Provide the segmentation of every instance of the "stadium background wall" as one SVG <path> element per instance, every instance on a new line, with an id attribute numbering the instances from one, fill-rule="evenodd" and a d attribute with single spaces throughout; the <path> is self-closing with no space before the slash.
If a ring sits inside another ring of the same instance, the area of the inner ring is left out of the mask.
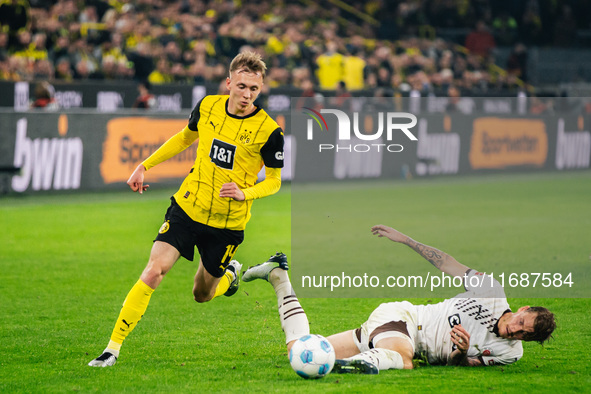
<path id="1" fill-rule="evenodd" d="M 117 111 L 125 108 L 130 109 L 138 95 L 137 85 L 134 81 L 100 82 L 63 82 L 55 81 L 51 83 L 55 91 L 55 97 L 61 109 L 85 108 L 98 110 L 102 112 Z M 179 112 L 193 108 L 198 101 L 207 94 L 216 94 L 220 84 L 207 83 L 202 85 L 173 84 L 161 85 L 154 85 L 151 90 L 156 99 L 156 111 L 171 112 Z M 0 108 L 12 108 L 17 111 L 25 111 L 29 109 L 29 102 L 33 99 L 36 83 L 0 81 Z M 262 94 L 265 108 L 272 111 L 284 111 L 290 109 L 290 97 L 299 97 L 301 90 L 293 88 L 281 87 L 283 88 L 272 88 L 267 92 Z M 508 97 L 516 97 L 519 92 L 514 90 L 492 90 L 488 92 L 479 92 L 477 97 L 490 97 L 490 101 L 482 102 L 485 110 L 491 110 L 496 112 L 510 110 L 506 103 Z M 351 93 L 355 96 L 362 97 L 373 97 L 373 90 L 361 90 Z M 538 96 L 553 97 L 557 95 L 555 90 L 537 91 Z M 433 91 L 434 95 L 438 97 L 447 97 L 447 90 Z M 334 91 L 321 91 L 323 95 L 327 97 L 334 95 Z M 408 97 L 411 92 L 401 92 L 402 97 Z"/>
<path id="2" fill-rule="evenodd" d="M 302 128 L 291 130 L 290 112 L 270 112 L 284 126 L 286 138 L 286 167 L 283 179 L 306 182 L 369 178 L 386 179 L 513 172 L 562 171 L 589 168 L 591 153 L 591 134 L 585 126 L 590 124 L 591 116 L 529 115 L 461 115 L 427 114 L 418 116 L 418 124 L 413 130 L 419 141 L 407 141 L 402 152 L 356 152 L 345 149 L 319 152 L 318 143 L 335 143 L 333 135 L 323 134 L 324 140 L 308 141 Z M 48 192 L 70 190 L 124 189 L 128 176 L 138 164 L 172 135 L 183 128 L 187 121 L 187 114 L 171 113 L 154 114 L 125 111 L 102 113 L 95 111 L 74 110 L 49 113 L 0 110 L 0 168 L 17 167 L 21 170 L 15 174 L 3 173 L 3 191 L 18 193 Z M 195 149 L 190 149 L 151 170 L 146 177 L 148 181 L 176 185 L 182 180 L 194 161 Z"/>

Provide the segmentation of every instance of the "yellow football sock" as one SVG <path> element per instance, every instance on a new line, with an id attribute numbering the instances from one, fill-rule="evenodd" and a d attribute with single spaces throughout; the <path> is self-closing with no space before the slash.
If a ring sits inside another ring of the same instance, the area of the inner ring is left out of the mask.
<path id="1" fill-rule="evenodd" d="M 110 340 L 108 345 L 107 348 L 108 349 L 113 350 L 120 351 L 122 344 L 115 342 L 112 340 Z"/>
<path id="2" fill-rule="evenodd" d="M 229 288 L 234 278 L 233 274 L 231 271 L 227 270 L 226 271 L 218 284 L 213 298 L 215 298 L 222 295 L 226 293 L 226 292 Z"/>
<path id="3" fill-rule="evenodd" d="M 115 343 L 122 344 L 125 339 L 137 324 L 145 312 L 154 289 L 151 288 L 140 279 L 136 283 L 129 292 L 125 300 L 111 336 L 111 343 Z"/>

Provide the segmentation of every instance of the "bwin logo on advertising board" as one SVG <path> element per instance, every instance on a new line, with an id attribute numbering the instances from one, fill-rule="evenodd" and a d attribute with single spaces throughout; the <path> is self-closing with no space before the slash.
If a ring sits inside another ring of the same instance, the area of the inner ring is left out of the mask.
<path id="1" fill-rule="evenodd" d="M 337 144 L 327 144 L 323 143 L 319 144 L 319 152 L 332 150 L 337 152 L 342 151 L 357 152 L 361 153 L 373 151 L 378 152 L 385 151 L 394 153 L 403 151 L 404 147 L 400 144 L 392 143 L 393 144 L 377 143 L 383 139 L 384 129 L 387 142 L 392 142 L 395 131 L 401 131 L 410 141 L 418 141 L 417 137 L 409 130 L 417 124 L 417 119 L 414 114 L 402 112 L 381 112 L 377 113 L 378 126 L 376 131 L 372 134 L 367 134 L 361 131 L 359 126 L 360 120 L 359 112 L 353 112 L 353 122 L 351 122 L 349 115 L 343 111 L 335 109 L 321 109 L 320 112 L 307 107 L 303 108 L 308 111 L 304 113 L 311 117 L 307 122 L 307 140 L 314 140 L 314 122 L 318 125 L 322 133 L 329 130 L 328 125 L 322 114 L 331 114 L 336 116 L 337 120 Z M 352 138 L 366 142 L 356 144 L 348 143 Z M 401 118 L 410 121 L 405 123 L 400 123 Z"/>

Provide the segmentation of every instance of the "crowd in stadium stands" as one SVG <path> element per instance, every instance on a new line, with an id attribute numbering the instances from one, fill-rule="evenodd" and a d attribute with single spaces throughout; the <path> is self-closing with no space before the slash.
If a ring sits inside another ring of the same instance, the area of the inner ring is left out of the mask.
<path id="1" fill-rule="evenodd" d="M 50 81 L 119 80 L 147 81 L 151 84 L 217 82 L 224 81 L 229 59 L 245 47 L 262 53 L 268 64 L 267 87 L 291 86 L 307 91 L 345 89 L 349 91 L 374 88 L 423 91 L 452 85 L 473 91 L 515 87 L 526 81 L 527 47 L 533 45 L 571 46 L 575 43 L 577 28 L 589 28 L 587 2 L 540 0 L 378 0 L 358 1 L 349 9 L 342 9 L 325 0 L 260 1 L 226 0 L 0 0 L 0 80 L 19 81 L 45 80 Z M 497 67 L 494 62 L 495 48 L 500 45 L 514 47 L 508 62 Z M 448 33 L 458 30 L 465 33 L 455 40 Z"/>

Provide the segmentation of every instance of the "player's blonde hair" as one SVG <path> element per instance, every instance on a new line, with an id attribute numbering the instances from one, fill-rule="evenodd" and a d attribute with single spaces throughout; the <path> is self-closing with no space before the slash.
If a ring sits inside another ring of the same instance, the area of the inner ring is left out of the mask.
<path id="1" fill-rule="evenodd" d="M 229 72 L 231 77 L 231 73 L 238 70 L 243 70 L 254 73 L 261 73 L 263 79 L 266 75 L 266 71 L 267 67 L 265 63 L 259 54 L 251 51 L 246 51 L 237 55 L 231 62 Z"/>

